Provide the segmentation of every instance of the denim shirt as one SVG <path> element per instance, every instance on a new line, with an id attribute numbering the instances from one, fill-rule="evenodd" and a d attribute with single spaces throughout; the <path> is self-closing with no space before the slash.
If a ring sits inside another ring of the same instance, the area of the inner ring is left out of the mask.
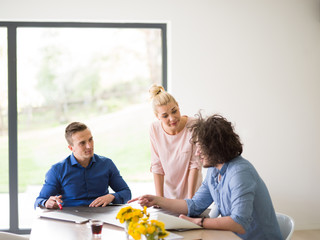
<path id="1" fill-rule="evenodd" d="M 62 195 L 63 205 L 64 207 L 73 206 L 87 206 L 94 200 L 99 197 L 109 193 L 109 186 L 114 192 L 115 198 L 112 203 L 117 204 L 122 204 L 127 202 L 131 197 L 131 192 L 128 186 L 121 176 L 117 168 L 111 159 L 94 154 L 88 166 L 85 168 L 78 163 L 73 154 L 72 154 L 64 160 L 53 165 L 46 175 L 45 182 L 37 199 L 36 199 L 34 207 L 40 206 L 44 206 L 45 201 L 51 196 Z"/>
<path id="2" fill-rule="evenodd" d="M 188 207 L 188 216 L 198 216 L 214 202 L 218 208 L 219 212 L 222 216 L 230 216 L 236 222 L 243 226 L 246 232 L 245 234 L 236 234 L 243 239 L 282 239 L 282 237 L 273 206 L 267 187 L 256 171 L 252 164 L 240 156 L 229 162 L 224 164 L 220 170 L 214 167 L 208 168 L 207 174 L 205 179 L 201 186 L 192 199 L 186 199 Z M 219 181 L 219 174 L 221 177 Z"/>

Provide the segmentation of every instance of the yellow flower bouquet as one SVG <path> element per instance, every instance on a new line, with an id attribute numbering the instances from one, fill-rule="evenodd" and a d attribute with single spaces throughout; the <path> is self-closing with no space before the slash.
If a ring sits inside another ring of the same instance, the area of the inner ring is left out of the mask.
<path id="1" fill-rule="evenodd" d="M 138 222 L 144 215 L 148 217 L 149 217 L 146 212 L 146 206 L 143 210 L 137 209 L 135 209 L 130 206 L 126 206 L 128 207 L 121 208 L 116 217 L 116 219 L 119 219 L 120 223 L 128 222 L 126 223 L 134 222 Z"/>
<path id="2" fill-rule="evenodd" d="M 149 220 L 149 215 L 146 210 L 145 206 L 143 210 L 135 209 L 130 206 L 120 209 L 120 210 L 115 218 L 119 219 L 120 223 L 126 223 L 126 228 L 127 234 L 131 236 L 135 240 L 139 240 L 144 237 L 146 240 L 157 240 L 164 239 L 169 233 L 165 230 L 165 226 L 163 222 L 155 220 Z"/>
<path id="3" fill-rule="evenodd" d="M 133 223 L 133 222 L 129 224 L 128 234 L 132 236 L 135 240 L 140 240 L 143 235 L 147 240 L 153 240 L 164 239 L 167 235 L 168 237 L 168 232 L 166 231 L 164 226 L 165 226 L 163 222 L 155 220 L 150 220 L 149 222 L 148 218 L 145 218 L 140 221 L 135 223 Z"/>

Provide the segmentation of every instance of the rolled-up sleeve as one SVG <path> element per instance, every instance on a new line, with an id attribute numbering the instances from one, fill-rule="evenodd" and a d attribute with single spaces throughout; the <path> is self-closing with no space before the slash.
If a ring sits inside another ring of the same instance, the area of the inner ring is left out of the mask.
<path id="1" fill-rule="evenodd" d="M 200 215 L 202 213 L 210 206 L 213 201 L 213 200 L 208 187 L 207 185 L 207 181 L 205 180 L 202 184 L 201 186 L 195 194 L 192 199 L 185 199 L 187 203 L 188 209 L 188 216 L 192 217 L 196 217 Z"/>
<path id="2" fill-rule="evenodd" d="M 202 167 L 202 163 L 200 161 L 199 156 L 196 156 L 196 147 L 190 140 L 192 137 L 192 130 L 191 132 L 189 128 L 188 131 L 186 142 L 192 146 L 190 146 L 191 152 L 191 156 L 190 160 L 189 169 L 198 168 L 196 169 L 201 169 Z M 189 122 L 187 122 L 187 127 L 193 126 L 192 125 L 195 121 L 195 119 L 193 118 L 189 118 Z"/>
<path id="3" fill-rule="evenodd" d="M 250 227 L 250 225 L 253 219 L 252 215 L 253 209 L 253 203 L 255 195 L 255 190 L 257 185 L 256 181 L 252 181 L 253 175 L 248 171 L 242 171 L 234 175 L 230 180 L 229 186 L 231 194 L 231 218 L 236 222 L 243 226 L 243 227 L 247 232 Z"/>
<path id="4" fill-rule="evenodd" d="M 189 169 L 195 169 L 193 168 L 200 169 L 202 168 L 202 165 L 198 156 L 195 155 L 195 149 L 196 151 L 195 145 L 192 144 L 191 149 L 192 149 L 191 158 L 189 166 Z"/>
<path id="5" fill-rule="evenodd" d="M 151 153 L 151 164 L 150 171 L 153 173 L 164 175 L 165 175 L 160 159 L 157 146 L 155 135 L 156 133 L 152 126 L 150 129 L 150 135 Z"/>

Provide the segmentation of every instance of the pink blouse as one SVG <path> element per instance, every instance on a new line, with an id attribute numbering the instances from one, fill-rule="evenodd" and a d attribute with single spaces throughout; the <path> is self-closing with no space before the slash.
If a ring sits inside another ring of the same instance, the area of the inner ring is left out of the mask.
<path id="1" fill-rule="evenodd" d="M 150 171 L 153 173 L 164 175 L 164 196 L 168 198 L 181 199 L 187 198 L 188 190 L 188 170 L 191 169 L 196 168 L 201 170 L 201 163 L 195 155 L 195 147 L 190 141 L 192 134 L 188 128 L 194 119 L 189 117 L 188 118 L 186 125 L 182 131 L 175 135 L 168 135 L 163 129 L 160 121 L 153 122 L 150 128 L 151 154 L 151 166 Z M 196 190 L 200 187 L 202 180 L 202 175 L 200 170 L 196 185 Z"/>

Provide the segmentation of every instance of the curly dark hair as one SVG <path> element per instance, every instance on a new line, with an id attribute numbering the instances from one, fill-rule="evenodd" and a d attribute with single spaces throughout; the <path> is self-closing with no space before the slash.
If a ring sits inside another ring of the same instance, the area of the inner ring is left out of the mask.
<path id="1" fill-rule="evenodd" d="M 196 121 L 190 128 L 192 132 L 192 136 L 191 140 L 194 144 L 198 144 L 200 147 L 202 156 L 205 156 L 212 166 L 229 162 L 234 158 L 238 156 L 242 153 L 242 144 L 238 135 L 234 132 L 234 128 L 230 122 L 219 114 L 215 114 L 205 119 L 202 116 L 200 112 Z"/>

